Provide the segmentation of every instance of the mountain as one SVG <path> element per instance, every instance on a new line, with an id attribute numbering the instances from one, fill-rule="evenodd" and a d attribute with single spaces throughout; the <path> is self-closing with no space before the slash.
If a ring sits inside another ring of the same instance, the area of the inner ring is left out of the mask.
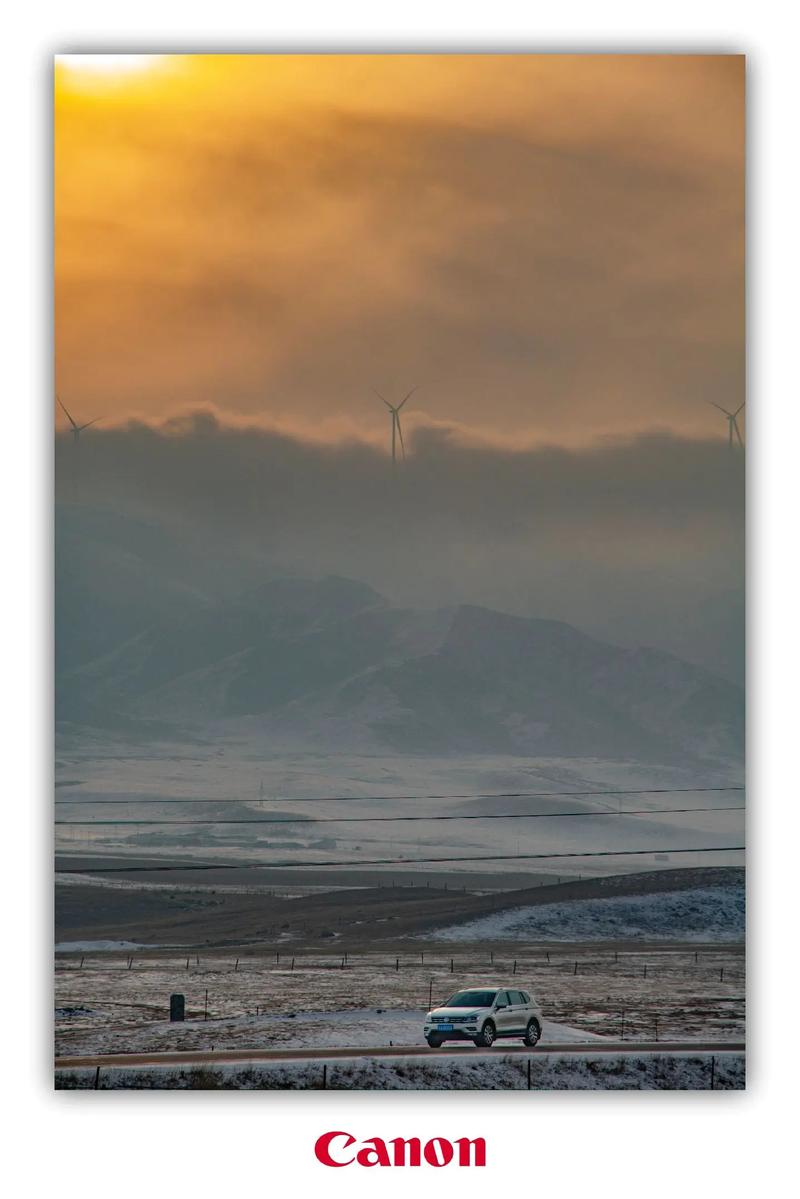
<path id="1" fill-rule="evenodd" d="M 57 505 L 55 516 L 55 632 L 57 676 L 113 649 L 126 640 L 162 621 L 201 611 L 212 603 L 213 591 L 204 572 L 197 568 L 198 557 L 185 532 L 165 528 L 161 523 L 77 505 Z M 227 563 L 219 561 L 219 573 L 225 574 Z"/>
<path id="2" fill-rule="evenodd" d="M 110 649 L 57 675 L 58 718 L 86 724 L 198 728 L 244 721 L 255 724 L 267 742 L 421 753 L 497 753 L 612 757 L 663 762 L 684 759 L 720 760 L 741 757 L 743 741 L 743 694 L 740 688 L 674 656 L 649 648 L 626 649 L 589 636 L 561 621 L 521 618 L 469 605 L 425 611 L 393 607 L 366 584 L 338 577 L 319 580 L 275 579 L 249 589 L 234 600 L 205 598 L 180 613 L 155 614 L 150 624 Z"/>

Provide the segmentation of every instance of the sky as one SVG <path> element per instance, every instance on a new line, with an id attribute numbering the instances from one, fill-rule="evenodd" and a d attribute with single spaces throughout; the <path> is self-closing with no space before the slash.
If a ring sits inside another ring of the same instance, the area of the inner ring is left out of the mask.
<path id="1" fill-rule="evenodd" d="M 406 429 L 436 426 L 493 443 L 583 445 L 660 430 L 697 438 L 726 436 L 725 418 L 708 401 L 736 409 L 744 398 L 744 59 L 739 56 L 402 55 L 220 56 L 120 56 L 123 61 L 60 59 L 55 69 L 55 272 L 57 393 L 80 420 L 163 422 L 195 406 L 325 441 L 364 438 L 388 446 L 388 415 L 373 389 L 394 401 L 417 387 L 404 412 Z"/>
<path id="2" fill-rule="evenodd" d="M 74 540 L 61 546 L 68 571 L 79 541 L 100 537 L 81 589 L 89 596 L 110 573 L 163 569 L 141 553 L 142 520 L 157 522 L 172 587 L 229 593 L 275 574 L 342 575 L 366 581 L 396 604 L 423 606 L 477 603 L 517 614 L 561 619 L 618 643 L 656 645 L 738 680 L 744 669 L 744 454 L 727 446 L 727 420 L 712 404 L 734 410 L 744 401 L 744 58 L 737 56 L 157 56 L 58 60 L 55 73 L 55 382 L 58 396 L 79 423 L 100 419 L 75 445 L 57 405 L 57 499 L 73 508 Z M 395 403 L 415 387 L 402 415 L 408 458 L 391 469 L 389 414 L 375 391 Z"/>

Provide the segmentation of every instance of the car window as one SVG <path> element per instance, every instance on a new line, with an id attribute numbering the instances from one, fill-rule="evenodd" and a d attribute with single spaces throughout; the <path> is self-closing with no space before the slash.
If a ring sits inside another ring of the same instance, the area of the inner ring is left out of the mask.
<path id="1" fill-rule="evenodd" d="M 526 1001 L 522 993 L 517 991 L 512 991 L 508 993 L 511 995 L 511 1001 L 513 1005 L 524 1005 Z"/>
<path id="2" fill-rule="evenodd" d="M 496 992 L 492 991 L 465 990 L 457 992 L 450 997 L 443 1006 L 460 1007 L 490 1007 L 494 1001 Z"/>
<path id="3" fill-rule="evenodd" d="M 504 1005 L 509 1006 L 511 1002 L 508 992 L 502 991 L 498 993 L 497 1000 L 497 1005 Z"/>

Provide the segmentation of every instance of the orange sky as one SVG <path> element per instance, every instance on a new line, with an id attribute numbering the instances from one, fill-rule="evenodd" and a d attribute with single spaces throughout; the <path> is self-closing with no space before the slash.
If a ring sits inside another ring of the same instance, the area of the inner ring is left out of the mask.
<path id="1" fill-rule="evenodd" d="M 160 419 L 184 406 L 200 404 L 331 435 L 350 430 L 384 434 L 384 413 L 370 388 L 395 396 L 419 385 L 406 420 L 439 420 L 502 436 L 573 441 L 661 426 L 696 435 L 725 434 L 724 421 L 705 401 L 736 408 L 743 398 L 743 183 L 744 60 L 740 57 L 630 56 L 328 56 L 163 56 L 126 72 L 84 71 L 64 60 L 57 65 L 55 94 L 56 380 L 60 396 L 82 419 L 137 413 Z"/>

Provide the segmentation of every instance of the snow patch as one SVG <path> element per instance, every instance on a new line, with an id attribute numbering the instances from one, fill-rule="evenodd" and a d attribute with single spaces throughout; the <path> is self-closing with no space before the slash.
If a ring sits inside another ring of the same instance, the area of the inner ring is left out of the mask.
<path id="1" fill-rule="evenodd" d="M 646 939 L 740 941 L 745 935 L 745 894 L 743 885 L 727 885 L 645 895 L 576 900 L 523 907 L 440 929 L 425 935 L 429 939 L 452 941 L 495 940 L 535 940 L 540 941 Z"/>

